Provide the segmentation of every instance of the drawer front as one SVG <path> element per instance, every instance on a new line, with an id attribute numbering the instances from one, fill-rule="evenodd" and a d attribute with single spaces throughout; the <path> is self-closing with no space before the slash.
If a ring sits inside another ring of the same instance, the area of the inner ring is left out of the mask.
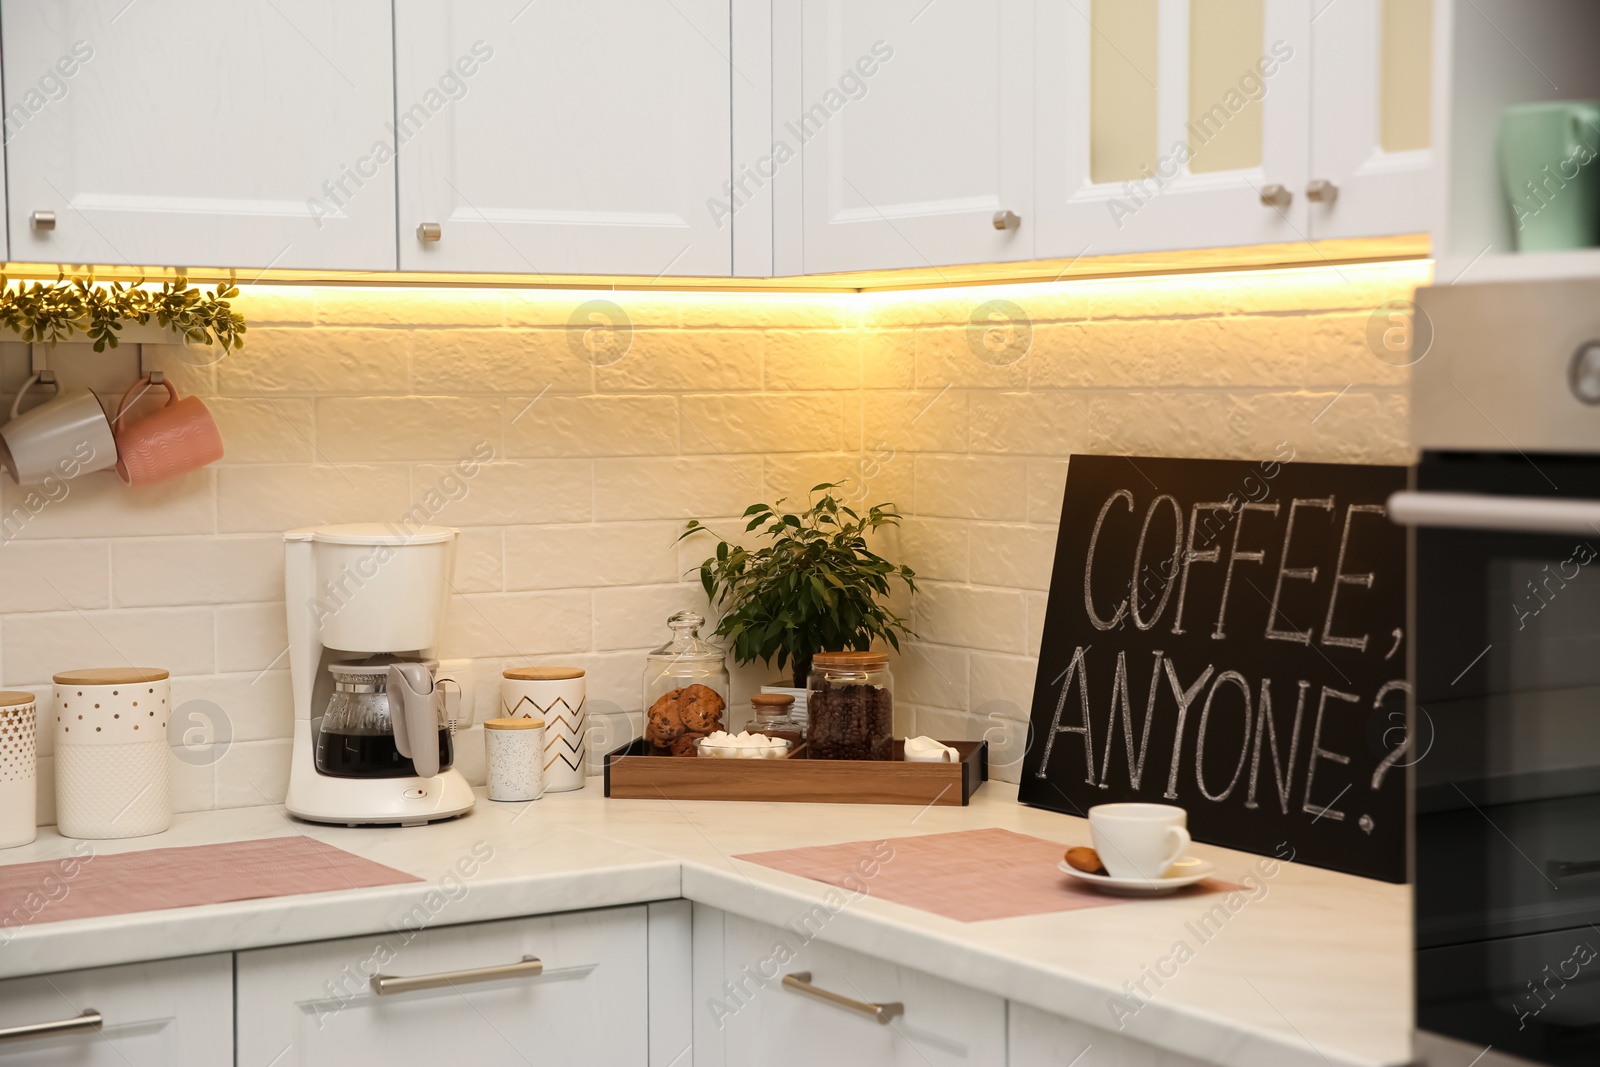
<path id="1" fill-rule="evenodd" d="M 794 1067 L 873 1065 L 877 1067 L 948 1067 L 970 1064 L 992 1067 L 1006 1061 L 1005 1001 L 948 980 L 807 938 L 804 921 L 782 929 L 725 915 L 720 995 L 696 1007 L 717 1017 L 709 1029 L 697 1028 L 697 1033 L 719 1032 L 725 1064 Z M 899 1004 L 903 1008 L 885 1022 L 825 994 L 860 1004 Z M 784 985 L 784 975 L 809 974 L 807 986 Z"/>
<path id="2" fill-rule="evenodd" d="M 1059 1064 L 1080 1064 L 1084 1067 L 1209 1067 L 1212 1062 L 1165 1050 L 1083 1023 L 1048 1014 L 1013 1001 L 1009 1006 L 1009 1067 L 1047 1067 Z"/>
<path id="3" fill-rule="evenodd" d="M 476 1067 L 525 1067 L 529 1063 L 577 1063 L 636 1067 L 647 1062 L 647 908 L 632 907 L 375 935 L 239 953 L 237 961 L 239 1067 L 374 1063 L 428 1067 L 469 1061 Z M 377 975 L 406 978 L 441 976 L 449 981 L 375 993 L 371 980 Z M 542 971 L 481 972 L 521 963 L 527 955 L 542 961 Z"/>
<path id="4" fill-rule="evenodd" d="M 9 1067 L 211 1067 L 233 1063 L 232 956 L 220 954 L 0 981 L 0 1030 L 49 1023 L 80 1024 L 44 1035 L 0 1039 L 0 1066 Z M 98 1031 L 81 1025 L 85 1011 L 97 1012 L 102 1021 Z"/>

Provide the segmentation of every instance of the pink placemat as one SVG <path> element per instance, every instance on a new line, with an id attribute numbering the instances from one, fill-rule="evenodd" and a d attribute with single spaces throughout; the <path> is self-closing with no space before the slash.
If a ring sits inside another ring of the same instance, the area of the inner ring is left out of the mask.
<path id="1" fill-rule="evenodd" d="M 302 835 L 201 846 L 166 848 L 103 856 L 81 849 L 68 859 L 0 866 L 0 927 L 254 899 L 415 882 L 420 878 L 365 859 Z"/>
<path id="2" fill-rule="evenodd" d="M 996 828 L 739 855 L 739 859 L 965 922 L 1015 917 L 1134 902 L 1137 898 L 1109 896 L 1084 885 L 1059 871 L 1065 845 Z M 1172 895 L 1199 895 L 1241 888 L 1215 879 L 1205 879 Z"/>

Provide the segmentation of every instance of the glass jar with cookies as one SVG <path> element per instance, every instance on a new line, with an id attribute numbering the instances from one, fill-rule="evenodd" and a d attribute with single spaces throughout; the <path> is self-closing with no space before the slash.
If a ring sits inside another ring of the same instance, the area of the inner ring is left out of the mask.
<path id="1" fill-rule="evenodd" d="M 695 757 L 697 740 L 724 728 L 731 683 L 723 650 L 700 637 L 699 630 L 706 620 L 694 611 L 680 611 L 666 620 L 673 635 L 667 643 L 648 654 L 643 683 L 643 704 L 645 711 L 645 735 L 650 754 Z"/>

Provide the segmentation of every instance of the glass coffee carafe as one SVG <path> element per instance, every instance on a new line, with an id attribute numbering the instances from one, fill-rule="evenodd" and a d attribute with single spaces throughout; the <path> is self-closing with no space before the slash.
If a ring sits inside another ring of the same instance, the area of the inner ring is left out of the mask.
<path id="1" fill-rule="evenodd" d="M 388 662 L 330 663 L 334 692 L 320 721 L 315 750 L 315 766 L 321 774 L 347 778 L 431 777 L 452 765 L 456 714 L 452 709 L 459 694 L 433 684 L 434 662 Z M 419 752 L 411 743 L 414 738 L 418 746 L 437 745 L 437 762 L 424 746 Z"/>

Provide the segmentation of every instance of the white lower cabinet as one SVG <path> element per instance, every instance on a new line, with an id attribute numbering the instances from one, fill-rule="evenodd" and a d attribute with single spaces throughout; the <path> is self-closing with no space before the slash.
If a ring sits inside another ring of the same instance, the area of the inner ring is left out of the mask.
<path id="1" fill-rule="evenodd" d="M 477 1067 L 525 1067 L 529 1064 L 584 1064 L 593 1067 L 641 1067 L 649 1062 L 647 907 L 637 906 L 521 919 L 394 933 L 242 952 L 236 958 L 238 1067 L 305 1067 L 373 1063 L 394 1067 L 470 1063 Z M 384 995 L 374 991 L 372 979 L 376 976 L 437 981 L 387 983 Z M 543 965 L 513 969 L 531 956 Z"/>
<path id="2" fill-rule="evenodd" d="M 233 1063 L 233 1017 L 232 956 L 221 954 L 12 979 L 0 981 L 0 1066 L 13 1067 L 213 1067 Z M 97 1014 L 102 1022 L 96 1030 L 86 1013 Z M 37 1037 L 17 1034 L 19 1028 L 34 1028 Z"/>
<path id="3" fill-rule="evenodd" d="M 1083 1067 L 1210 1067 L 1207 1063 L 1179 1053 L 1163 1050 L 1087 1024 L 1052 1015 L 1012 1001 L 1009 1005 L 1009 1067 L 1056 1067 L 1075 1063 Z"/>
<path id="4" fill-rule="evenodd" d="M 828 917 L 822 908 L 796 921 L 792 928 L 775 927 L 708 909 L 695 910 L 696 964 L 696 1066 L 829 1067 L 994 1067 L 1006 1061 L 1006 1003 L 1001 999 L 936 976 L 810 939 Z M 698 972 L 701 959 L 710 967 L 720 962 L 721 986 L 706 982 Z M 882 1022 L 869 1013 L 873 1004 L 886 1006 Z M 721 916 L 721 931 L 700 929 Z M 702 955 L 721 941 L 719 959 Z"/>

